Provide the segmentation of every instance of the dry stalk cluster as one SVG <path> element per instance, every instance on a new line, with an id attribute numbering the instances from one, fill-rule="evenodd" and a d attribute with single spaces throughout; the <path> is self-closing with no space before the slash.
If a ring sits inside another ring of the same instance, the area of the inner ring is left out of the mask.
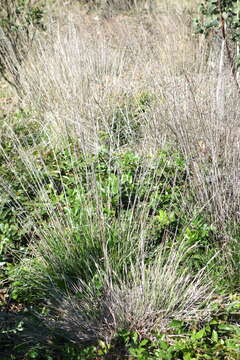
<path id="1" fill-rule="evenodd" d="M 149 15 L 135 17 L 120 16 L 105 20 L 88 16 L 80 17 L 68 13 L 68 23 L 63 28 L 58 24 L 54 24 L 47 34 L 36 39 L 35 45 L 25 62 L 18 70 L 22 104 L 31 109 L 42 128 L 50 147 L 59 148 L 71 137 L 75 137 L 84 153 L 97 153 L 102 144 L 102 134 L 108 138 L 109 151 L 123 151 L 133 149 L 138 153 L 154 154 L 166 144 L 170 144 L 183 154 L 186 161 L 191 190 L 202 208 L 207 209 L 211 222 L 221 230 L 223 240 L 226 245 L 230 241 L 226 231 L 230 222 L 236 224 L 239 220 L 239 147 L 240 141 L 239 112 L 239 97 L 232 83 L 230 71 L 227 67 L 219 74 L 219 66 L 212 66 L 209 55 L 209 45 L 197 40 L 192 34 L 186 14 L 180 9 L 173 15 L 168 11 L 158 14 L 154 18 Z M 90 199 L 86 200 L 88 231 L 92 241 L 99 241 L 103 249 L 103 257 L 98 264 L 94 258 L 96 269 L 104 262 L 104 275 L 99 269 L 99 275 L 106 285 L 105 294 L 100 299 L 90 285 L 79 279 L 74 288 L 75 297 L 56 292 L 56 303 L 65 329 L 74 329 L 78 340 L 87 340 L 101 335 L 110 336 L 112 331 L 125 326 L 145 333 L 160 326 L 164 327 L 172 317 L 186 319 L 208 315 L 208 308 L 202 315 L 200 310 L 211 293 L 211 284 L 206 285 L 206 274 L 203 268 L 194 279 L 187 272 L 187 268 L 179 275 L 186 249 L 179 246 L 171 249 L 166 259 L 163 248 L 150 266 L 144 260 L 145 224 L 147 228 L 148 211 L 131 212 L 130 217 L 120 218 L 121 242 L 118 259 L 124 262 L 129 252 L 139 252 L 139 262 L 130 265 L 131 276 L 125 272 L 114 284 L 112 280 L 116 275 L 117 263 L 111 264 L 111 255 L 108 251 L 109 227 L 103 213 L 102 200 L 94 187 Z M 67 258 L 76 261 L 79 252 L 71 252 L 75 245 L 66 235 L 66 229 L 72 230 L 73 222 L 60 211 L 56 212 L 44 191 L 42 195 L 53 221 L 48 229 L 35 229 L 40 241 L 32 247 L 43 268 L 50 265 L 60 273 L 68 263 L 54 254 L 65 253 Z M 138 140 L 130 122 L 136 117 L 136 108 L 126 107 L 126 99 L 136 100 L 144 94 L 151 100 L 149 106 L 141 112 Z M 130 140 L 122 146 L 116 142 L 114 130 L 115 115 L 117 109 L 121 109 Z M 29 172 L 35 176 L 36 191 L 41 192 L 41 184 L 38 180 L 36 165 L 31 162 L 31 155 L 23 150 L 22 157 Z M 6 49 L 6 56 L 11 74 L 15 71 L 15 63 L 10 60 L 11 50 Z M 220 76 L 224 78 L 224 83 L 215 98 Z M 97 204 L 97 213 L 94 213 L 93 204 Z M 85 296 L 79 300 L 78 295 L 83 292 Z M 89 173 L 89 178 L 94 178 L 94 174 Z M 66 207 L 70 205 L 66 197 Z M 90 266 L 86 259 L 86 268 Z M 221 61 L 216 55 L 216 61 Z"/>

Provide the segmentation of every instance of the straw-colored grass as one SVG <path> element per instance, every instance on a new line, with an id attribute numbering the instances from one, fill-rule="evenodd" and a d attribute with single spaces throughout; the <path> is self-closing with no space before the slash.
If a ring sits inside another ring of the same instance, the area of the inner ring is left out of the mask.
<path id="1" fill-rule="evenodd" d="M 50 148 L 58 164 L 58 151 L 69 146 L 68 158 L 73 159 L 75 154 L 70 145 L 73 141 L 77 146 L 77 156 L 97 155 L 103 147 L 107 148 L 111 157 L 129 151 L 145 155 L 146 169 L 142 171 L 137 181 L 139 191 L 147 176 L 147 172 L 160 149 L 168 146 L 175 149 L 185 159 L 188 182 L 187 194 L 182 191 L 181 198 L 183 211 L 195 211 L 194 205 L 186 205 L 188 195 L 207 215 L 210 224 L 218 228 L 216 239 L 226 251 L 226 265 L 231 278 L 236 272 L 233 250 L 236 243 L 230 228 L 234 228 L 239 220 L 239 153 L 240 129 L 238 123 L 239 98 L 233 84 L 228 66 L 219 75 L 219 63 L 220 49 L 217 43 L 212 47 L 202 39 L 195 36 L 190 25 L 190 16 L 185 7 L 187 1 L 181 6 L 165 5 L 164 11 L 156 10 L 153 17 L 150 12 L 139 12 L 136 16 L 120 15 L 108 18 L 86 14 L 81 16 L 66 10 L 65 21 L 61 18 L 48 25 L 48 32 L 36 38 L 35 45 L 22 66 L 18 68 L 21 106 L 30 109 L 43 134 L 41 146 Z M 20 155 L 27 174 L 33 183 L 33 190 L 44 205 L 50 219 L 47 225 L 39 222 L 39 214 L 28 214 L 37 240 L 31 246 L 34 260 L 22 265 L 21 271 L 30 273 L 38 286 L 42 282 L 54 296 L 48 296 L 52 306 L 57 308 L 62 326 L 73 331 L 76 339 L 87 340 L 102 336 L 109 337 L 117 328 L 126 327 L 147 333 L 154 329 L 166 327 L 171 318 L 191 319 L 207 316 L 206 300 L 211 296 L 212 287 L 204 267 L 194 275 L 188 273 L 188 262 L 184 263 L 187 252 L 193 249 L 184 243 L 175 244 L 176 234 L 171 234 L 173 246 L 159 247 L 149 263 L 147 251 L 150 210 L 137 193 L 129 212 L 120 212 L 115 222 L 106 215 L 106 204 L 110 204 L 113 194 L 110 186 L 105 199 L 99 191 L 95 170 L 86 166 L 87 193 L 81 193 L 82 176 L 77 170 L 73 174 L 77 188 L 75 196 L 79 203 L 78 224 L 76 221 L 68 191 L 61 174 L 62 202 L 59 209 L 49 196 L 41 179 L 41 171 L 48 171 L 44 157 L 34 158 L 34 151 L 42 147 L 36 143 L 28 150 L 15 137 L 16 150 Z M 156 171 L 147 190 L 148 195 L 158 186 Z M 6 60 L 11 74 L 13 58 L 8 62 L 10 53 L 6 47 Z M 169 184 L 167 179 L 162 185 L 164 192 Z M 219 92 L 219 76 L 224 78 Z M 223 104 L 221 115 L 218 110 L 219 103 Z M 54 182 L 52 175 L 48 173 L 50 184 Z M 97 286 L 99 281 L 102 285 L 100 295 Z"/>

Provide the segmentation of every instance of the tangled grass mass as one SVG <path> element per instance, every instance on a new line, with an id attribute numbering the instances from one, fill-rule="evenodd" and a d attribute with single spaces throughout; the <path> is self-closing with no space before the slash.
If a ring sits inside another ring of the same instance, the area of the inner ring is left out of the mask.
<path id="1" fill-rule="evenodd" d="M 126 1 L 48 1 L 44 4 L 8 0 L 1 2 L 0 19 L 0 196 L 0 360 L 53 359 L 67 360 L 90 359 L 164 359 L 240 359 L 240 331 L 239 327 L 240 291 L 239 283 L 240 273 L 240 226 L 240 143 L 238 73 L 234 79 L 223 40 L 215 30 L 207 38 L 194 32 L 193 22 L 199 10 L 195 1 Z"/>

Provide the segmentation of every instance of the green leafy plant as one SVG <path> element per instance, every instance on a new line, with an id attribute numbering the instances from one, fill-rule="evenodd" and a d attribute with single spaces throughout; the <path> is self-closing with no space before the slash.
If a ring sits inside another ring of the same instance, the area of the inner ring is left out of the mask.
<path id="1" fill-rule="evenodd" d="M 223 307 L 223 303 L 219 302 L 212 314 L 213 319 L 204 325 L 199 327 L 195 324 L 188 324 L 182 321 L 176 320 L 172 321 L 166 334 L 162 334 L 158 333 L 152 334 L 152 339 L 145 338 L 138 333 L 121 330 L 118 335 L 120 342 L 115 341 L 116 344 L 119 344 L 126 349 L 131 359 L 138 359 L 142 360 L 149 359 L 162 359 L 166 360 L 181 359 L 185 360 L 192 359 L 206 359 L 219 358 L 227 356 L 231 359 L 238 359 L 239 335 L 239 330 L 238 326 L 230 323 L 230 319 L 224 306 L 224 311 L 219 310 Z M 230 307 L 238 307 L 238 315 L 239 313 L 239 301 L 234 303 L 230 301 Z M 114 341 L 112 345 L 114 346 Z"/>

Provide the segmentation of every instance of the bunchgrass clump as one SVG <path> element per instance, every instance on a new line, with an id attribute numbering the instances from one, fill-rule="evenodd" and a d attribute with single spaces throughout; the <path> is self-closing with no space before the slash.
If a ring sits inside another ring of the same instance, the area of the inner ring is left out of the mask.
<path id="1" fill-rule="evenodd" d="M 219 337 L 226 353 L 235 353 L 218 324 L 210 322 L 203 331 L 204 323 L 212 317 L 212 304 L 226 293 L 239 291 L 239 210 L 239 156 L 238 95 L 232 86 L 227 63 L 220 79 L 218 62 L 221 52 L 216 42 L 213 46 L 194 36 L 189 20 L 191 12 L 173 1 L 163 3 L 153 16 L 148 12 L 126 13 L 106 19 L 88 13 L 83 17 L 64 4 L 65 23 L 60 15 L 48 24 L 46 33 L 37 36 L 27 57 L 20 64 L 6 54 L 10 74 L 17 70 L 19 103 L 21 110 L 10 116 L 5 114 L 1 117 L 0 174 L 0 250 L 1 278 L 9 300 L 4 306 L 8 310 L 13 306 L 32 307 L 44 323 L 47 336 L 40 342 L 64 342 L 69 359 L 105 356 L 114 342 L 120 342 L 126 354 L 144 359 L 149 355 L 168 359 L 193 355 L 196 344 L 215 357 Z M 210 342 L 216 344 L 211 352 L 205 345 Z M 230 314 L 227 321 L 236 322 L 235 315 Z M 176 334 L 184 337 L 184 341 L 173 339 Z M 75 347 L 81 347 L 81 352 L 76 356 Z M 178 324 L 172 335 L 172 324 Z"/>

